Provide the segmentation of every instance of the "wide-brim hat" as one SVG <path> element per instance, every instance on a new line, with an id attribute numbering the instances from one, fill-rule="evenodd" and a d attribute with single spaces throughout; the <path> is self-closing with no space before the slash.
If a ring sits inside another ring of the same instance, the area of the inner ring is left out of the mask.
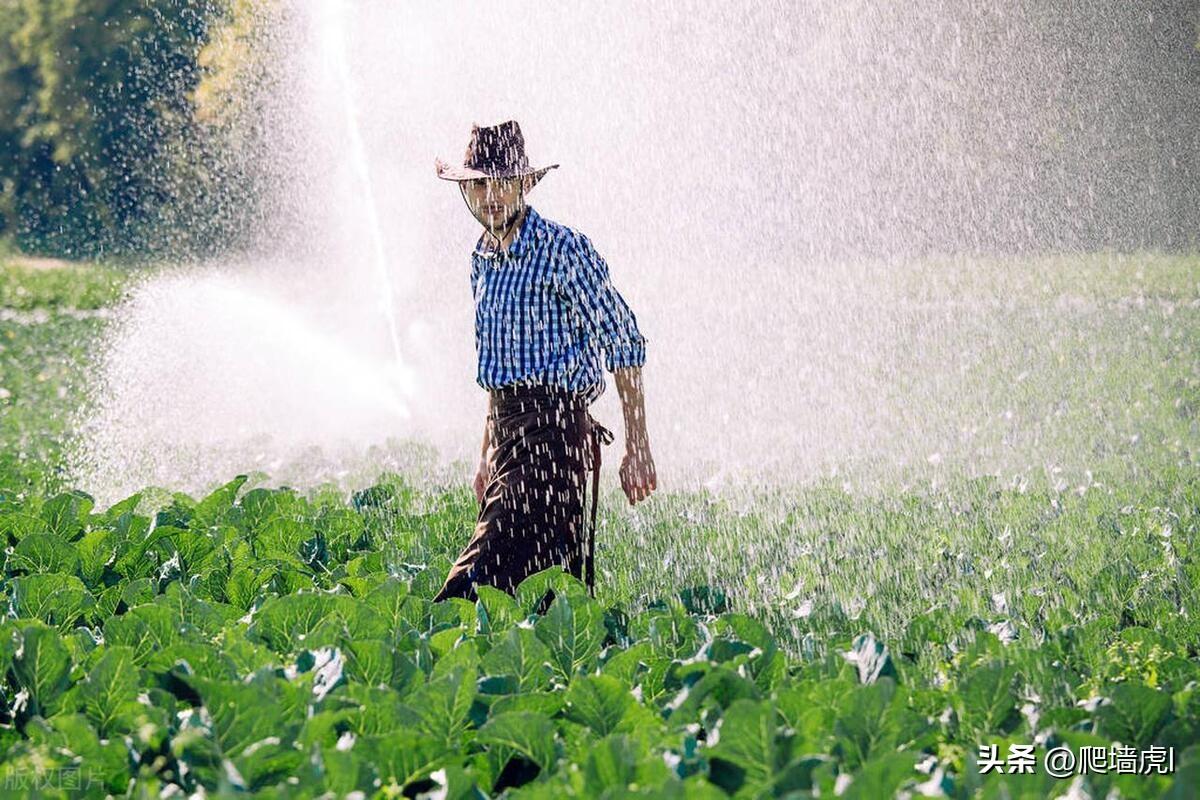
<path id="1" fill-rule="evenodd" d="M 560 166 L 556 164 L 536 168 L 531 166 L 525 151 L 524 139 L 518 123 L 512 119 L 494 126 L 473 125 L 470 140 L 461 166 L 449 163 L 439 158 L 435 159 L 436 175 L 443 180 L 460 181 L 488 178 L 527 178 L 527 188 L 531 188 L 550 170 Z"/>

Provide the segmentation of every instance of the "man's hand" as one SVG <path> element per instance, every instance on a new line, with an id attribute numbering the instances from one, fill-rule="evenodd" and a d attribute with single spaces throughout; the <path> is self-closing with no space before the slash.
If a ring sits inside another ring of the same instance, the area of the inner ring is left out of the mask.
<path id="1" fill-rule="evenodd" d="M 487 476 L 488 468 L 486 458 L 480 460 L 473 483 L 473 487 L 479 504 L 482 505 L 487 481 Z"/>
<path id="2" fill-rule="evenodd" d="M 645 419 L 641 372 L 640 366 L 615 369 L 614 376 L 622 403 L 626 438 L 626 452 L 620 468 L 620 478 L 622 487 L 632 506 L 646 498 L 657 488 L 655 467 L 651 453 Z"/>
<path id="3" fill-rule="evenodd" d="M 491 444 L 490 426 L 488 423 L 494 412 L 492 397 L 489 393 L 488 404 L 488 414 L 485 422 L 481 450 L 481 454 L 473 484 L 478 503 L 482 506 L 484 496 L 488 478 L 488 455 Z"/>
<path id="4" fill-rule="evenodd" d="M 619 471 L 622 488 L 632 506 L 648 497 L 656 488 L 656 477 L 655 466 L 648 445 L 634 445 L 627 448 Z"/>

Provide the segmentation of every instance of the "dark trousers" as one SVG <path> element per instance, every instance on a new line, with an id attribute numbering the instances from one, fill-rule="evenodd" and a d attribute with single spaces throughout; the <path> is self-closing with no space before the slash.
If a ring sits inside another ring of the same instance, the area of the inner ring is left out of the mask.
<path id="1" fill-rule="evenodd" d="M 558 564 L 591 587 L 594 583 L 592 563 L 593 531 L 586 527 L 584 513 L 586 471 L 594 465 L 598 476 L 600 441 L 611 441 L 611 434 L 592 419 L 585 398 L 554 386 L 507 387 L 492 392 L 492 409 L 488 417 L 491 446 L 486 487 L 474 532 L 434 600 L 459 597 L 475 601 L 475 585 L 486 584 L 511 593 L 526 576 Z M 595 502 L 593 481 L 593 526 Z"/>

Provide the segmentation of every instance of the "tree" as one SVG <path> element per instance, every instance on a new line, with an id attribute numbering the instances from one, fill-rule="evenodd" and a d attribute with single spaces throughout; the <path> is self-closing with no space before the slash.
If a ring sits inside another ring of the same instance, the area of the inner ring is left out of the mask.
<path id="1" fill-rule="evenodd" d="M 186 138 L 192 122 L 191 93 L 201 76 L 197 58 L 219 8 L 201 0 L 23 0 L 0 5 L 0 90 L 13 114 L 0 122 L 0 145 L 6 155 L 0 204 L 4 228 L 23 248 L 65 255 L 93 255 L 115 251 L 137 251 L 144 248 L 153 229 L 148 223 L 179 194 L 180 186 L 165 166 L 164 156 Z"/>

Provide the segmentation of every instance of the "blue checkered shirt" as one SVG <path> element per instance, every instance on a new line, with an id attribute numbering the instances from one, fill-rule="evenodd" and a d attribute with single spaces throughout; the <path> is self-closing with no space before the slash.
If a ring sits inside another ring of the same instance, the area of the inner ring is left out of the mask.
<path id="1" fill-rule="evenodd" d="M 471 286 L 475 300 L 478 385 L 490 389 L 513 385 L 555 385 L 579 392 L 592 401 L 604 393 L 603 367 L 609 370 L 644 365 L 646 339 L 641 335 L 633 312 L 612 284 L 607 266 L 585 235 L 542 217 L 529 205 L 522 226 L 505 254 L 484 248 L 482 235 L 472 256 Z"/>

